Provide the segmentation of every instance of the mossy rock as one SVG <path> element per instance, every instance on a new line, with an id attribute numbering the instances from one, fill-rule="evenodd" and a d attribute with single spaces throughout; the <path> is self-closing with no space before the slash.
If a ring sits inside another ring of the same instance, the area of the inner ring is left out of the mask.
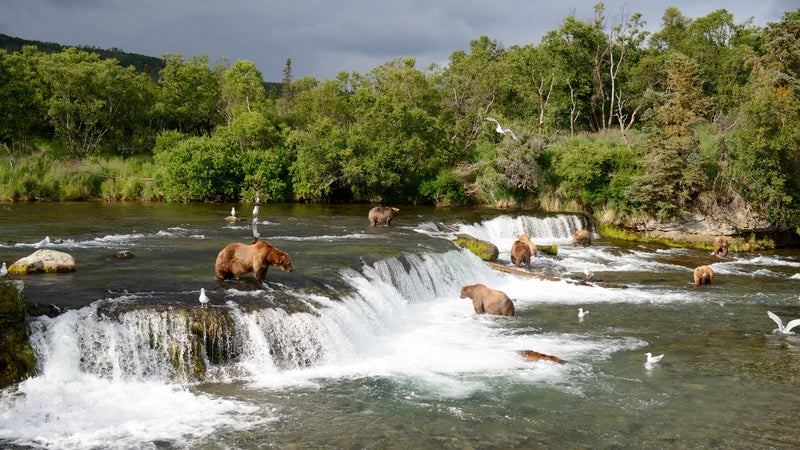
<path id="1" fill-rule="evenodd" d="M 9 274 L 48 273 L 66 273 L 75 271 L 75 259 L 69 254 L 48 249 L 41 249 L 28 256 L 20 259 L 11 265 L 8 269 Z"/>
<path id="2" fill-rule="evenodd" d="M 25 320 L 23 300 L 21 296 L 22 282 L 7 280 L 0 280 L 0 388 L 7 386 L 20 381 L 33 374 L 35 370 L 35 356 L 28 339 L 27 328 Z"/>
<path id="3" fill-rule="evenodd" d="M 484 261 L 494 261 L 498 259 L 499 251 L 497 247 L 493 244 L 491 242 L 480 240 L 472 236 L 465 234 L 458 234 L 454 242 L 458 245 L 469 250 Z"/>
<path id="4" fill-rule="evenodd" d="M 537 244 L 537 251 L 543 253 L 554 256 L 557 256 L 558 252 L 558 249 L 557 244 L 545 244 L 543 245 Z"/>

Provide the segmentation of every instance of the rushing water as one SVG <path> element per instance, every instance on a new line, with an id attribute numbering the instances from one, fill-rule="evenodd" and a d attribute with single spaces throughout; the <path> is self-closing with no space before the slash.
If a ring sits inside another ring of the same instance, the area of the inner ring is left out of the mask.
<path id="1" fill-rule="evenodd" d="M 40 317 L 29 324 L 39 366 L 37 375 L 3 392 L 0 401 L 0 447 L 9 448 L 333 448 L 796 448 L 800 398 L 800 336 L 775 335 L 767 309 L 788 320 L 800 317 L 800 253 L 787 251 L 717 257 L 706 252 L 611 241 L 598 236 L 590 248 L 572 248 L 570 234 L 585 225 L 581 216 L 402 207 L 391 228 L 369 228 L 366 206 L 261 205 L 258 228 L 261 236 L 292 256 L 294 273 L 270 269 L 265 286 L 257 286 L 248 278 L 221 283 L 213 278 L 214 257 L 227 242 L 250 242 L 249 207 L 239 207 L 242 222 L 225 222 L 231 205 L 198 205 L 72 203 L 0 205 L 0 260 L 9 263 L 34 251 L 36 242 L 49 234 L 53 249 L 73 254 L 79 267 L 75 273 L 24 276 L 26 301 L 54 305 L 66 311 L 54 318 Z M 499 263 L 510 264 L 508 251 L 517 234 L 529 233 L 536 244 L 558 244 L 558 256 L 541 255 L 533 260 L 530 271 L 563 280 L 530 279 L 494 270 L 449 240 L 461 232 L 494 242 L 501 251 Z M 506 292 L 515 301 L 516 317 L 475 316 L 470 301 L 458 298 L 461 285 L 483 283 Z M 692 286 L 692 268 L 709 263 L 717 275 L 712 286 Z M 523 361 L 515 351 L 529 349 L 562 357 L 568 364 Z M 197 346 L 191 326 L 211 317 L 224 318 Z M 211 296 L 210 314 L 201 313 L 197 299 L 201 287 Z M 588 273 L 617 287 L 576 284 Z M 655 367 L 644 367 L 645 351 L 666 356 Z M 117 250 L 130 250 L 137 256 L 123 261 L 110 258 Z M 591 312 L 582 322 L 576 317 L 579 306 Z M 206 367 L 201 378 L 194 368 L 198 360 Z"/>

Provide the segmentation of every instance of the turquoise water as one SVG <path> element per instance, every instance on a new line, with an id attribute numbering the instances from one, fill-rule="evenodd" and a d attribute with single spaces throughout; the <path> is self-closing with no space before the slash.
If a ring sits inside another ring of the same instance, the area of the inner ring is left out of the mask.
<path id="1" fill-rule="evenodd" d="M 213 265 L 217 252 L 229 242 L 250 242 L 250 207 L 237 206 L 241 222 L 225 222 L 232 204 L 188 205 L 97 203 L 43 204 L 4 204 L 0 210 L 0 260 L 9 263 L 34 251 L 34 243 L 49 234 L 54 249 L 75 255 L 79 270 L 71 274 L 25 276 L 26 301 L 52 304 L 69 311 L 53 319 L 40 318 L 30 324 L 41 373 L 3 393 L 0 402 L 0 446 L 15 448 L 365 448 L 796 448 L 800 337 L 775 334 L 767 309 L 788 320 L 800 317 L 800 252 L 785 251 L 717 257 L 700 250 L 662 248 L 596 238 L 591 248 L 572 248 L 570 234 L 584 224 L 579 216 L 542 216 L 507 211 L 402 207 L 391 228 L 368 226 L 368 205 L 261 205 L 258 224 L 260 235 L 293 257 L 294 273 L 271 269 L 263 287 L 246 278 L 223 283 L 213 280 Z M 179 376 L 141 336 L 158 329 L 181 351 L 187 329 L 179 312 L 196 308 L 201 286 L 210 294 L 212 310 L 226 314 L 235 325 L 234 358 L 222 364 L 209 361 L 206 381 Z M 508 252 L 517 234 L 527 232 L 537 244 L 558 244 L 558 256 L 541 255 L 532 262 L 531 272 L 561 278 L 560 283 L 495 271 L 449 241 L 459 231 L 494 242 L 501 251 L 500 264 L 510 264 Z M 475 316 L 470 301 L 458 298 L 460 286 L 480 282 L 504 291 L 515 301 L 516 317 Z M 523 348 L 556 355 L 567 361 L 565 365 L 521 360 L 515 352 Z M 712 286 L 692 286 L 692 268 L 709 263 L 717 275 Z M 594 279 L 625 287 L 575 284 L 591 272 Z M 646 368 L 644 352 L 665 355 L 659 364 Z M 114 260 L 110 256 L 122 249 L 135 253 L 133 260 Z M 132 312 L 112 316 L 107 311 L 133 305 Z M 576 317 L 579 306 L 591 312 L 582 322 Z"/>

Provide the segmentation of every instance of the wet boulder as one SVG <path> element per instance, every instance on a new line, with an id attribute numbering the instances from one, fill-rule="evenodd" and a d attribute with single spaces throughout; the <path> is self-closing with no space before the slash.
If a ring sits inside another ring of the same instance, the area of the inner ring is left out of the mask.
<path id="1" fill-rule="evenodd" d="M 12 274 L 45 273 L 63 273 L 75 271 L 75 261 L 73 257 L 66 253 L 48 249 L 40 249 L 28 256 L 20 259 L 15 262 L 8 268 L 8 272 Z"/>
<path id="2" fill-rule="evenodd" d="M 458 234 L 454 242 L 461 247 L 468 249 L 484 261 L 496 261 L 499 255 L 499 250 L 495 245 L 490 242 L 481 240 L 467 234 Z"/>
<path id="3" fill-rule="evenodd" d="M 35 358 L 33 350 L 28 340 L 27 327 L 25 320 L 25 309 L 21 294 L 23 285 L 21 281 L 0 280 L 0 388 L 16 383 L 33 374 L 35 369 Z"/>

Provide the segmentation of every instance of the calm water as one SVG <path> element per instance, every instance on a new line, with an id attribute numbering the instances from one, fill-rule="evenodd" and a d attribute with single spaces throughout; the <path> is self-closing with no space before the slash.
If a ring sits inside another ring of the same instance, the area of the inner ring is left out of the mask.
<path id="1" fill-rule="evenodd" d="M 30 324 L 41 372 L 3 393 L 0 399 L 0 447 L 9 448 L 460 448 L 795 448 L 800 417 L 800 336 L 775 335 L 767 309 L 787 320 L 800 318 L 800 252 L 788 251 L 715 257 L 704 251 L 640 245 L 598 238 L 590 248 L 571 248 L 570 234 L 584 225 L 577 215 L 542 216 L 504 211 L 402 207 L 391 228 L 369 228 L 366 206 L 261 205 L 258 228 L 262 237 L 293 256 L 294 273 L 270 269 L 265 287 L 246 278 L 220 284 L 213 278 L 215 256 L 226 243 L 251 241 L 250 207 L 237 207 L 242 222 L 225 222 L 232 205 L 190 205 L 94 203 L 44 204 L 0 204 L 0 261 L 10 263 L 35 251 L 35 243 L 49 234 L 53 249 L 73 254 L 79 268 L 72 274 L 24 276 L 26 301 L 54 305 L 68 311 L 54 319 L 38 318 Z M 460 231 L 494 242 L 501 249 L 500 263 L 509 264 L 508 252 L 516 235 L 526 231 L 538 244 L 558 244 L 558 256 L 541 255 L 533 261 L 531 272 L 563 278 L 560 283 L 497 272 L 449 241 Z M 231 332 L 205 342 L 237 356 L 223 362 L 207 359 L 204 382 L 168 356 L 193 353 L 188 338 L 201 287 L 212 297 L 211 311 L 229 319 Z M 516 317 L 475 316 L 470 302 L 458 298 L 460 286 L 480 282 L 505 292 L 515 301 Z M 556 355 L 568 361 L 565 365 L 521 360 L 515 352 L 523 348 Z M 709 263 L 717 274 L 713 286 L 693 287 L 692 268 Z M 627 289 L 575 284 L 590 271 L 596 280 L 627 285 Z M 645 352 L 666 355 L 656 367 L 644 367 Z M 115 260 L 110 257 L 120 249 L 134 252 L 134 259 Z M 591 312 L 582 322 L 576 317 L 579 306 Z"/>

